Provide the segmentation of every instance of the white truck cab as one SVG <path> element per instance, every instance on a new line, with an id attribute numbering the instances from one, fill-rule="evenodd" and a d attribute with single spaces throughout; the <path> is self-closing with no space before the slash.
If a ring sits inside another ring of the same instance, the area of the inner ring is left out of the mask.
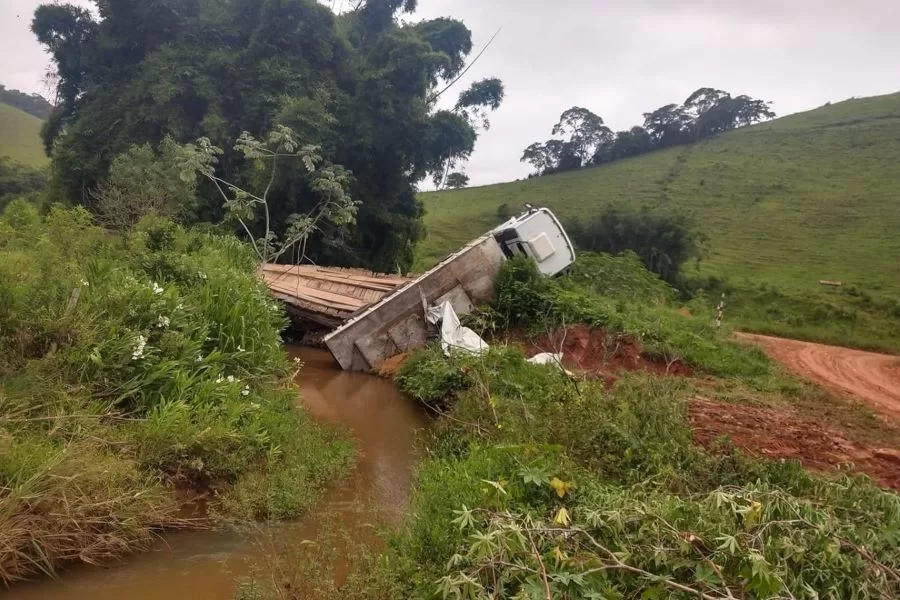
<path id="1" fill-rule="evenodd" d="M 494 238 L 507 258 L 519 255 L 529 256 L 535 262 L 539 271 L 544 275 L 553 276 L 563 271 L 575 261 L 574 247 L 560 222 L 548 208 L 532 208 L 523 214 L 512 218 L 492 231 Z"/>

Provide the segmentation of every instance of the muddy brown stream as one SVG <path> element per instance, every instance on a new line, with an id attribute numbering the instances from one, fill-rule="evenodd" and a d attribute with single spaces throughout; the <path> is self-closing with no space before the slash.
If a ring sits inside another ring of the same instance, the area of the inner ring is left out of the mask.
<path id="1" fill-rule="evenodd" d="M 297 379 L 301 389 L 300 400 L 317 418 L 347 427 L 356 439 L 359 452 L 357 464 L 348 477 L 327 491 L 313 511 L 318 515 L 326 515 L 342 530 L 350 533 L 356 539 L 375 540 L 374 525 L 398 523 L 407 508 L 411 479 L 416 460 L 414 445 L 416 432 L 425 425 L 425 417 L 412 400 L 401 394 L 390 381 L 368 375 L 342 372 L 327 352 L 303 348 L 287 348 L 291 356 L 299 356 L 306 364 Z M 251 563 L 260 558 L 260 550 L 249 537 L 237 533 L 212 531 L 193 532 L 185 531 L 166 535 L 148 552 L 132 556 L 120 563 L 102 568 L 81 566 L 64 571 L 58 580 L 45 580 L 16 586 L 1 595 L 18 600 L 119 600 L 228 599 L 233 597 L 240 579 L 249 573 Z M 272 537 L 301 541 L 314 536 L 319 524 L 317 516 L 310 516 L 297 522 L 278 525 Z"/>

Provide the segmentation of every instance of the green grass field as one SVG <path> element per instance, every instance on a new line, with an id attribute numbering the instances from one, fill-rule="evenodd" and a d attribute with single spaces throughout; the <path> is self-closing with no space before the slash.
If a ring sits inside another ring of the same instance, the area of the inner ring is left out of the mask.
<path id="1" fill-rule="evenodd" d="M 423 269 L 503 220 L 497 213 L 502 204 L 516 210 L 527 202 L 552 208 L 561 217 L 590 217 L 610 204 L 681 210 L 691 213 L 709 240 L 707 258 L 701 263 L 699 275 L 721 277 L 729 283 L 727 318 L 750 330 L 896 352 L 900 352 L 900 166 L 900 94 L 846 101 L 737 131 L 695 144 L 661 151 L 599 167 L 503 184 L 421 195 L 426 211 L 427 238 L 418 245 L 416 268 Z M 845 285 L 840 289 L 823 289 L 818 280 L 839 280 Z"/>
<path id="2" fill-rule="evenodd" d="M 693 145 L 674 148 L 599 167 L 523 181 L 455 191 L 423 194 L 428 237 L 419 245 L 417 267 L 427 267 L 462 244 L 500 222 L 498 207 L 504 203 L 516 209 L 526 202 L 549 207 L 562 217 L 589 217 L 610 203 L 686 210 L 694 214 L 702 230 L 709 236 L 709 256 L 700 269 L 703 273 L 725 276 L 734 281 L 768 282 L 790 290 L 816 290 L 820 279 L 839 280 L 871 292 L 900 293 L 900 94 L 844 102 L 731 133 Z"/>
<path id="3" fill-rule="evenodd" d="M 0 156 L 7 156 L 12 159 L 27 166 L 36 167 L 42 167 L 48 164 L 48 159 L 44 152 L 43 146 L 39 137 L 42 121 L 39 119 L 5 103 L 0 103 Z"/>

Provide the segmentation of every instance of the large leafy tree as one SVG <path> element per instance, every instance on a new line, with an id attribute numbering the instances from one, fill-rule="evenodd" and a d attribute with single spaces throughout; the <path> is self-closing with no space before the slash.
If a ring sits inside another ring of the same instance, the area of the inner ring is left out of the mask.
<path id="1" fill-rule="evenodd" d="M 650 135 L 643 127 L 635 126 L 629 130 L 617 132 L 612 140 L 600 145 L 593 157 L 593 164 L 600 164 L 646 153 L 653 149 L 653 142 Z"/>
<path id="2" fill-rule="evenodd" d="M 520 161 L 532 163 L 538 175 L 565 171 L 579 168 L 587 164 L 599 148 L 609 143 L 614 137 L 612 131 L 604 125 L 603 119 L 589 110 L 578 106 L 566 110 L 562 113 L 558 122 L 552 129 L 552 135 L 563 139 L 551 139 L 544 143 L 534 143 L 524 150 Z"/>
<path id="3" fill-rule="evenodd" d="M 587 161 L 594 153 L 599 146 L 610 141 L 613 136 L 612 131 L 604 125 L 603 119 L 589 110 L 581 107 L 575 106 L 563 112 L 558 122 L 552 129 L 552 135 L 568 136 L 571 151 L 583 162 Z"/>
<path id="4" fill-rule="evenodd" d="M 461 172 L 452 172 L 446 178 L 445 187 L 449 189 L 460 189 L 466 187 L 470 180 L 469 176 Z"/>
<path id="5" fill-rule="evenodd" d="M 743 95 L 734 98 L 727 92 L 711 88 L 700 88 L 694 92 L 685 100 L 683 107 L 687 113 L 691 115 L 691 128 L 695 140 L 774 117 L 775 113 L 768 108 L 770 103 Z"/>
<path id="6" fill-rule="evenodd" d="M 355 224 L 340 235 L 324 226 L 309 242 L 307 255 L 314 260 L 394 271 L 411 265 L 413 244 L 420 237 L 422 209 L 415 196 L 418 181 L 445 172 L 450 161 L 467 159 L 474 148 L 481 116 L 499 106 L 503 93 L 499 80 L 488 79 L 463 92 L 454 110 L 438 110 L 436 99 L 463 70 L 472 47 L 470 31 L 460 22 L 446 18 L 405 25 L 398 17 L 415 10 L 415 0 L 361 0 L 340 16 L 314 0 L 234 0 L 230 2 L 179 0 L 96 0 L 98 18 L 72 5 L 39 6 L 31 27 L 53 56 L 59 76 L 60 104 L 46 128 L 45 139 L 53 154 L 56 183 L 72 200 L 91 206 L 91 192 L 105 176 L 113 158 L 135 144 L 157 144 L 168 135 L 183 143 L 203 138 L 226 150 L 219 158 L 217 174 L 243 189 L 262 189 L 269 174 L 254 168 L 229 142 L 245 131 L 259 138 L 280 125 L 292 128 L 302 144 L 318 146 L 324 161 L 350 170 L 348 193 L 360 204 Z M 284 233 L 289 215 L 309 213 L 319 202 L 309 171 L 301 169 L 279 169 L 268 197 L 274 231 Z M 224 217 L 216 189 L 208 183 L 199 187 L 198 219 L 217 220 Z"/>
<path id="7" fill-rule="evenodd" d="M 685 143 L 691 140 L 692 119 L 690 114 L 683 106 L 675 104 L 668 104 L 644 115 L 644 128 L 649 134 L 655 148 L 662 148 Z"/>

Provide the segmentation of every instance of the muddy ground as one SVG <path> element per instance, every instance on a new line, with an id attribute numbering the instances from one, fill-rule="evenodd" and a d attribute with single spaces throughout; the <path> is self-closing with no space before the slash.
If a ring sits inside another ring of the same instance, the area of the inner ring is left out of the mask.
<path id="1" fill-rule="evenodd" d="M 809 469 L 822 472 L 851 468 L 866 474 L 882 486 L 900 490 L 900 357 L 757 335 L 741 334 L 741 339 L 761 344 L 770 356 L 798 374 L 844 397 L 837 403 L 834 396 L 823 394 L 820 405 L 802 407 L 785 401 L 750 403 L 725 402 L 699 395 L 692 397 L 689 406 L 689 421 L 696 443 L 712 451 L 719 449 L 723 438 L 750 455 L 772 459 L 795 459 Z M 514 332 L 491 342 L 520 345 L 528 357 L 542 352 L 563 353 L 563 367 L 581 377 L 601 380 L 611 387 L 623 372 L 643 371 L 659 376 L 694 376 L 693 369 L 679 361 L 663 361 L 643 353 L 639 343 L 632 337 L 610 334 L 599 328 L 575 325 L 536 337 Z M 876 411 L 884 422 L 877 436 L 844 419 L 848 403 L 860 402 Z M 383 376 L 391 376 L 407 358 L 405 354 L 386 361 L 379 371 Z M 700 380 L 699 390 L 714 388 L 714 381 Z"/>
<path id="2" fill-rule="evenodd" d="M 727 437 L 733 445 L 752 455 L 773 459 L 795 459 L 811 470 L 828 471 L 849 466 L 867 474 L 882 486 L 900 490 L 900 437 L 887 446 L 860 441 L 858 434 L 851 440 L 841 429 L 843 424 L 833 416 L 833 406 L 822 406 L 821 418 L 814 419 L 802 414 L 789 405 L 761 406 L 719 401 L 695 395 L 690 401 L 689 420 L 696 443 L 714 451 L 722 438 Z M 877 411 L 888 424 L 900 426 L 900 420 L 891 423 L 900 413 L 900 357 L 760 336 L 741 335 L 743 339 L 762 344 L 772 357 L 797 373 L 838 393 L 847 394 Z M 658 375 L 692 376 L 692 369 L 678 361 L 664 362 L 643 354 L 639 345 L 633 338 L 609 335 L 601 329 L 578 325 L 528 340 L 514 340 L 523 345 L 528 356 L 541 352 L 562 352 L 564 367 L 587 377 L 601 379 L 612 385 L 620 371 L 644 371 Z"/>
<path id="3" fill-rule="evenodd" d="M 696 442 L 714 452 L 720 439 L 726 436 L 733 445 L 752 455 L 772 459 L 795 459 L 811 470 L 826 471 L 852 464 L 855 469 L 868 475 L 880 485 L 900 491 L 900 448 L 874 447 L 851 440 L 836 428 L 822 422 L 804 418 L 788 408 L 761 407 L 715 401 L 701 397 L 693 397 L 690 404 L 689 420 Z"/>
<path id="4" fill-rule="evenodd" d="M 900 356 L 889 355 L 815 343 L 751 334 L 739 334 L 740 338 L 760 345 L 775 360 L 781 363 L 801 377 L 815 382 L 839 394 L 845 394 L 865 403 L 889 421 L 900 423 Z"/>

